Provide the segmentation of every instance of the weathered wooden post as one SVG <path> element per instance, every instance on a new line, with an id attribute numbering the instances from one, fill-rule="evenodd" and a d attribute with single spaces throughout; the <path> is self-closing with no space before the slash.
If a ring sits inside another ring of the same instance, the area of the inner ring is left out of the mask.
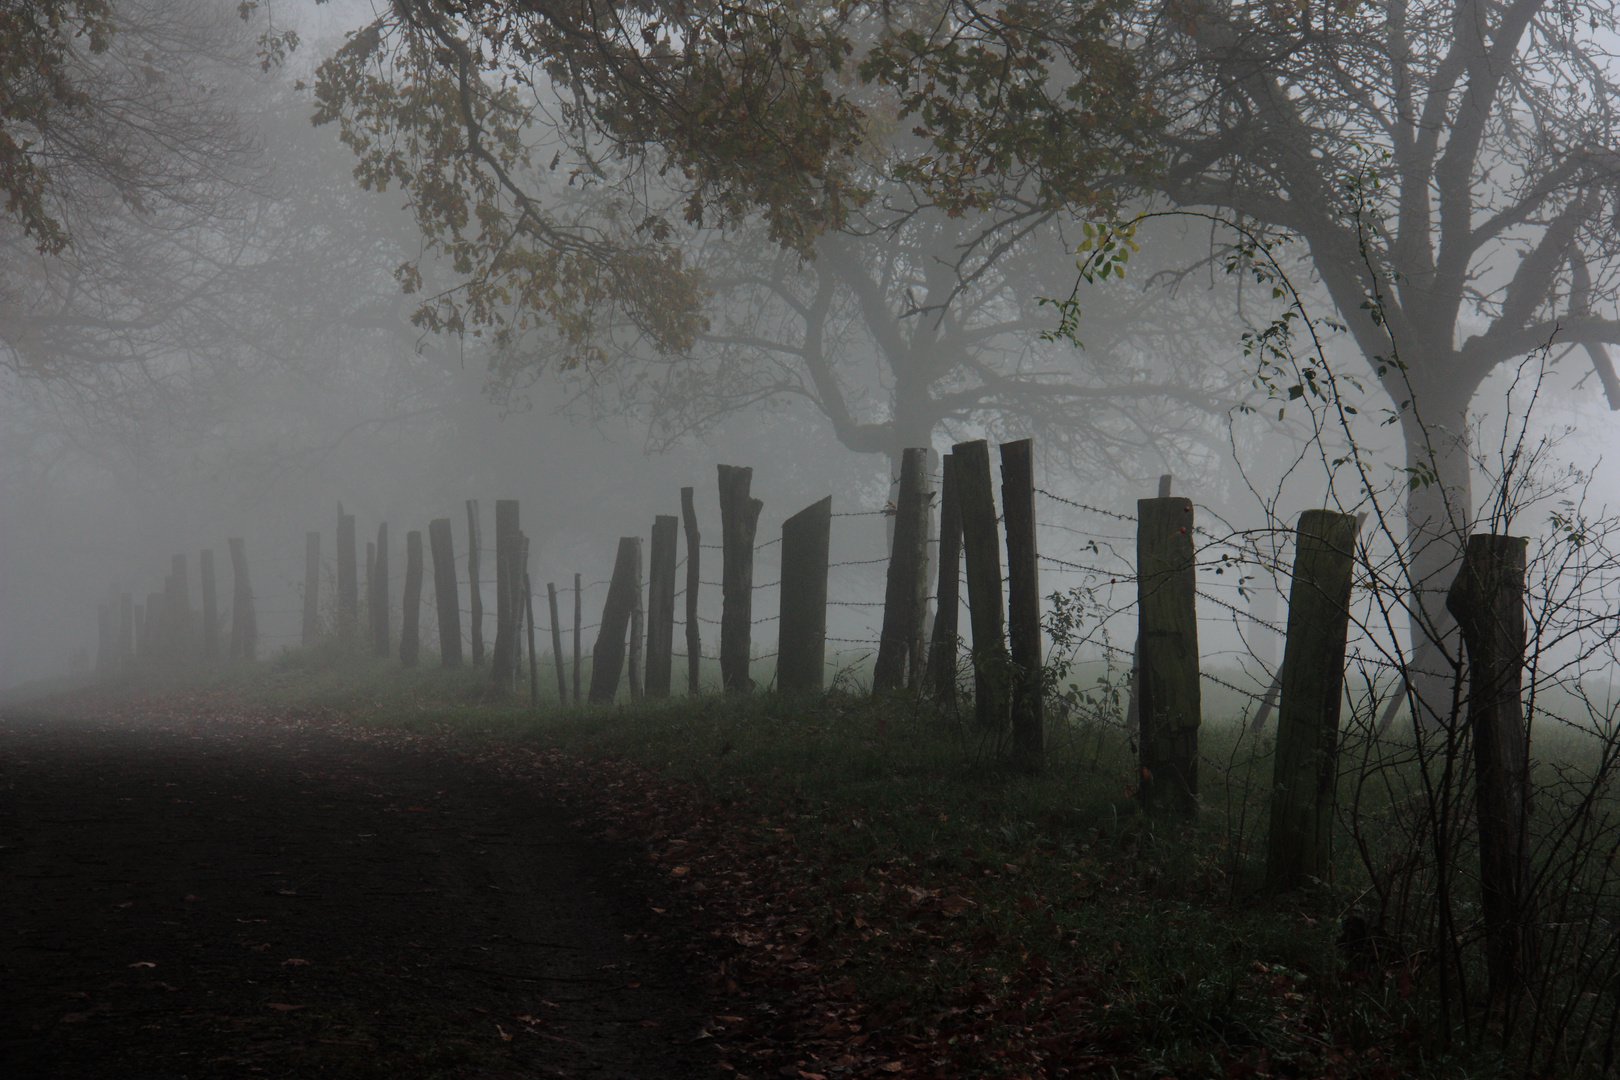
<path id="1" fill-rule="evenodd" d="M 509 576 L 509 584 L 512 590 L 512 616 L 515 622 L 513 677 L 513 691 L 519 690 L 525 674 L 524 657 L 524 636 L 526 614 L 531 617 L 528 621 L 532 624 L 532 607 L 529 603 L 528 584 L 528 538 L 520 529 L 516 543 L 517 555 Z M 532 649 L 528 669 L 532 673 Z M 531 692 L 531 706 L 535 703 Z"/>
<path id="2" fill-rule="evenodd" d="M 1141 642 L 1139 633 L 1133 644 L 1130 670 L 1128 676 L 1128 697 L 1125 715 L 1125 726 L 1127 731 L 1138 731 L 1140 727 L 1140 703 L 1139 699 L 1141 660 Z M 1161 499 L 1168 498 L 1172 495 L 1173 474 L 1162 474 L 1158 481 L 1157 497 Z"/>
<path id="3" fill-rule="evenodd" d="M 320 531 L 307 531 L 306 536 L 306 560 L 304 580 L 301 644 L 306 647 L 313 645 L 319 636 L 318 595 L 320 564 Z"/>
<path id="4" fill-rule="evenodd" d="M 611 703 L 616 696 L 621 672 L 624 665 L 626 636 L 635 594 L 640 562 L 640 537 L 621 537 L 593 654 L 593 668 L 589 700 L 593 704 Z"/>
<path id="5" fill-rule="evenodd" d="M 375 595 L 376 559 L 376 541 L 366 541 L 366 569 L 364 583 L 364 599 L 366 638 L 371 641 L 375 641 L 376 609 Z"/>
<path id="6" fill-rule="evenodd" d="M 675 576 L 676 569 L 679 519 L 668 515 L 657 515 L 652 529 L 648 579 L 648 622 L 646 636 L 646 658 L 645 693 L 652 697 L 668 697 L 671 692 L 673 649 Z"/>
<path id="7" fill-rule="evenodd" d="M 1032 439 L 1001 443 L 1002 501 L 1008 563 L 1008 631 L 1013 674 L 1011 709 L 1014 759 L 1026 771 L 1039 771 L 1044 761 L 1043 656 L 1034 491 Z"/>
<path id="8" fill-rule="evenodd" d="M 1447 596 L 1446 607 L 1458 620 L 1467 654 L 1469 675 L 1467 714 L 1475 759 L 1475 794 L 1481 869 L 1480 878 L 1490 1005 L 1507 1008 L 1539 964 L 1535 925 L 1535 901 L 1529 856 L 1530 799 L 1527 732 L 1521 696 L 1526 638 L 1525 613 L 1526 538 L 1494 534 L 1471 534 L 1461 566 Z"/>
<path id="9" fill-rule="evenodd" d="M 120 592 L 118 608 L 118 656 L 120 669 L 128 671 L 134 659 L 134 612 L 133 597 L 128 592 Z"/>
<path id="10" fill-rule="evenodd" d="M 582 666 L 581 634 L 582 622 L 582 593 L 581 574 L 575 572 L 574 577 L 574 597 L 573 618 L 572 693 L 573 703 L 579 705 L 581 698 Z"/>
<path id="11" fill-rule="evenodd" d="M 245 541 L 241 538 L 229 538 L 228 545 L 233 571 L 233 586 L 231 658 L 253 663 L 256 658 L 257 628 L 253 594 L 249 579 L 248 566 L 245 554 Z"/>
<path id="12" fill-rule="evenodd" d="M 206 662 L 216 663 L 219 656 L 220 623 L 214 562 L 214 552 L 212 548 L 204 548 L 199 554 L 202 611 L 203 657 Z"/>
<path id="13" fill-rule="evenodd" d="M 169 605 L 171 613 L 174 658 L 189 664 L 195 662 L 196 656 L 193 625 L 189 603 L 189 585 L 185 554 L 174 554 L 172 558 L 172 572 L 168 580 L 173 590 Z"/>
<path id="14" fill-rule="evenodd" d="M 386 522 L 378 526 L 375 562 L 375 580 L 372 593 L 375 608 L 373 628 L 375 654 L 380 657 L 388 657 L 391 651 L 391 607 L 389 590 L 390 578 L 389 538 Z"/>
<path id="15" fill-rule="evenodd" d="M 727 691 L 740 692 L 751 690 L 753 685 L 749 672 L 751 645 L 751 614 L 754 544 L 762 502 L 749 496 L 752 468 L 718 465 L 719 497 L 722 520 L 722 610 L 720 650 L 722 685 Z"/>
<path id="16" fill-rule="evenodd" d="M 462 651 L 458 587 L 455 570 L 451 521 L 448 517 L 430 520 L 429 531 L 430 556 L 432 560 L 441 663 L 444 668 L 459 668 L 462 661 Z"/>
<path id="17" fill-rule="evenodd" d="M 681 492 L 682 511 L 687 552 L 685 595 L 685 635 L 687 651 L 688 693 L 693 696 L 698 695 L 700 688 L 701 634 L 698 616 L 698 600 L 700 580 L 701 537 L 694 503 L 694 487 L 682 487 Z"/>
<path id="18" fill-rule="evenodd" d="M 344 512 L 343 504 L 339 502 L 336 541 L 338 603 L 337 616 L 339 633 L 346 640 L 351 640 L 358 634 L 359 620 L 359 593 L 355 517 Z"/>
<path id="19" fill-rule="evenodd" d="M 406 551 L 407 563 L 402 606 L 402 621 L 399 653 L 402 666 L 413 667 L 418 664 L 420 645 L 420 605 L 424 573 L 421 531 L 411 530 L 406 533 Z"/>
<path id="20" fill-rule="evenodd" d="M 1175 807 L 1189 814 L 1197 810 L 1198 729 L 1201 719 L 1201 695 L 1196 614 L 1196 593 L 1193 506 L 1185 497 L 1138 500 L 1138 606 L 1139 630 L 1138 699 L 1141 797 L 1147 809 Z"/>
<path id="21" fill-rule="evenodd" d="M 824 682 L 826 622 L 832 496 L 828 495 L 782 522 L 781 573 L 777 684 L 782 693 L 821 690 Z"/>
<path id="22" fill-rule="evenodd" d="M 495 506 L 497 627 L 491 663 L 493 683 L 505 689 L 510 689 L 514 682 L 517 659 L 516 633 L 519 621 L 513 600 L 515 593 L 513 582 L 518 556 L 519 534 L 519 504 L 517 500 L 497 500 Z"/>
<path id="23" fill-rule="evenodd" d="M 975 721 L 982 727 L 999 731 L 1008 723 L 1008 670 L 1010 662 L 1004 639 L 1003 606 L 999 541 L 987 442 L 979 440 L 954 445 L 953 452 L 962 526 L 972 643 L 971 655 L 975 674 Z"/>
<path id="24" fill-rule="evenodd" d="M 538 673 L 535 637 L 532 586 L 530 575 L 527 566 L 527 553 L 528 541 L 524 540 L 525 554 L 523 574 L 523 596 L 527 622 L 527 638 L 529 665 L 529 698 L 531 707 L 538 707 Z"/>
<path id="25" fill-rule="evenodd" d="M 925 549 L 927 508 L 923 498 L 927 460 L 927 448 L 907 448 L 903 452 L 886 585 L 884 612 L 878 652 L 874 665 L 871 688 L 875 697 L 906 686 L 914 657 L 920 657 L 923 631 L 923 614 L 919 584 L 926 576 Z"/>
<path id="26" fill-rule="evenodd" d="M 942 457 L 941 503 L 938 572 L 936 592 L 936 613 L 930 646 L 928 667 L 934 698 L 943 703 L 954 703 L 956 698 L 959 600 L 959 580 L 962 540 L 962 522 L 955 476 L 955 458 L 951 453 Z"/>
<path id="27" fill-rule="evenodd" d="M 477 500 L 466 500 L 469 539 L 468 544 L 469 602 L 470 649 L 473 667 L 481 667 L 484 661 L 483 612 L 480 575 L 481 563 L 481 533 L 479 513 Z"/>
<path id="28" fill-rule="evenodd" d="M 145 626 L 145 604 L 133 604 L 133 656 L 137 662 L 146 655 Z"/>
<path id="29" fill-rule="evenodd" d="M 1297 888 L 1314 877 L 1325 881 L 1329 876 L 1337 781 L 1337 751 L 1357 521 L 1354 515 L 1312 509 L 1301 514 L 1297 523 L 1284 655 L 1278 678 L 1279 709 L 1267 853 L 1267 881 L 1274 888 Z"/>
<path id="30" fill-rule="evenodd" d="M 562 636 L 560 627 L 556 588 L 554 583 L 548 581 L 547 588 L 556 683 L 560 706 L 566 707 L 568 703 L 568 683 L 566 678 L 562 646 Z"/>
<path id="31" fill-rule="evenodd" d="M 633 700 L 643 698 L 643 651 L 644 629 L 643 585 L 639 543 L 638 541 L 634 571 L 634 587 L 631 611 L 628 651 L 628 678 L 630 695 Z"/>

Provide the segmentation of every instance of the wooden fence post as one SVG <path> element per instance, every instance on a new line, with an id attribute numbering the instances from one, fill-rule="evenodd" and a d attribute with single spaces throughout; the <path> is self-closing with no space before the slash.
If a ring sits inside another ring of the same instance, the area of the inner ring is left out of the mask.
<path id="1" fill-rule="evenodd" d="M 560 705 L 565 708 L 568 703 L 568 682 L 565 675 L 565 669 L 562 651 L 562 638 L 559 617 L 556 588 L 554 583 L 548 582 L 547 587 L 556 682 Z"/>
<path id="2" fill-rule="evenodd" d="M 752 689 L 753 683 L 749 675 L 751 644 L 751 615 L 754 544 L 759 516 L 763 503 L 749 495 L 752 472 L 750 467 L 718 465 L 719 495 L 722 520 L 722 612 L 720 650 L 722 685 L 727 691 L 744 692 Z"/>
<path id="3" fill-rule="evenodd" d="M 589 700 L 593 704 L 611 703 L 616 695 L 625 657 L 625 641 L 639 572 L 640 554 L 640 537 L 621 537 L 593 654 L 593 667 Z"/>
<path id="4" fill-rule="evenodd" d="M 936 611 L 929 653 L 928 670 L 934 696 L 940 702 L 954 704 L 956 699 L 959 601 L 959 581 L 962 541 L 962 524 L 955 472 L 955 456 L 947 453 L 942 459 L 941 503 L 938 570 L 936 593 Z"/>
<path id="5" fill-rule="evenodd" d="M 782 522 L 780 607 L 777 667 L 777 688 L 783 692 L 820 691 L 824 683 L 826 622 L 832 498 L 830 494 Z"/>
<path id="6" fill-rule="evenodd" d="M 375 541 L 366 541 L 366 563 L 363 600 L 365 612 L 366 638 L 371 641 L 375 640 L 376 607 L 375 602 L 376 548 Z"/>
<path id="7" fill-rule="evenodd" d="M 696 696 L 700 689 L 701 633 L 698 617 L 698 600 L 700 580 L 701 537 L 694 503 L 694 487 L 683 487 L 680 491 L 687 553 L 685 596 L 685 630 L 688 676 L 688 694 Z"/>
<path id="8" fill-rule="evenodd" d="M 188 664 L 195 662 L 196 658 L 193 623 L 189 603 L 189 583 L 185 554 L 174 554 L 172 558 L 172 571 L 169 581 L 174 591 L 170 601 L 171 619 L 173 624 L 174 658 Z"/>
<path id="9" fill-rule="evenodd" d="M 435 597 L 440 648 L 441 665 L 446 668 L 459 668 L 462 661 L 462 651 L 458 587 L 455 569 L 451 520 L 447 517 L 430 520 L 429 531 L 430 553 L 433 565 Z"/>
<path id="10" fill-rule="evenodd" d="M 1139 500 L 1137 549 L 1139 634 L 1138 697 L 1141 796 L 1147 809 L 1175 807 L 1189 814 L 1197 810 L 1198 729 L 1201 719 L 1201 694 L 1196 616 L 1196 592 L 1193 507 L 1190 500 L 1180 497 Z"/>
<path id="11" fill-rule="evenodd" d="M 999 731 L 1008 723 L 1007 677 L 1010 660 L 1005 646 L 999 541 L 990 471 L 988 445 L 983 439 L 952 446 L 963 534 L 975 681 L 975 721 L 982 727 Z"/>
<path id="12" fill-rule="evenodd" d="M 527 637 L 529 668 L 529 698 L 531 707 L 538 707 L 538 676 L 533 605 L 532 584 L 530 574 L 527 568 L 528 540 L 525 536 L 524 545 L 524 567 L 522 573 L 523 599 L 527 622 Z"/>
<path id="13" fill-rule="evenodd" d="M 1027 771 L 1039 771 L 1044 758 L 1043 660 L 1033 469 L 1033 443 L 1028 439 L 1001 444 L 1002 501 L 1008 563 L 1008 631 L 1014 682 L 1011 702 L 1013 751 L 1016 763 Z"/>
<path id="14" fill-rule="evenodd" d="M 644 621 L 643 588 L 640 544 L 638 540 L 634 570 L 634 583 L 628 645 L 628 676 L 630 695 L 634 701 L 643 697 L 643 648 L 645 628 Z"/>
<path id="15" fill-rule="evenodd" d="M 114 669 L 115 636 L 113 630 L 113 613 L 108 602 L 97 603 L 97 649 L 95 661 L 95 672 L 98 678 L 104 679 L 110 676 Z"/>
<path id="16" fill-rule="evenodd" d="M 927 448 L 906 448 L 903 452 L 886 586 L 884 610 L 879 646 L 872 677 L 872 693 L 876 696 L 901 688 L 911 681 L 908 677 L 921 651 L 923 613 L 919 600 L 919 579 L 925 579 L 926 563 L 922 546 L 926 539 L 925 518 L 927 511 L 923 496 L 927 465 Z"/>
<path id="17" fill-rule="evenodd" d="M 249 579 L 248 566 L 245 554 L 245 541 L 241 538 L 229 538 L 228 543 L 233 570 L 233 587 L 231 657 L 251 663 L 256 660 L 257 629 L 253 594 Z"/>
<path id="18" fill-rule="evenodd" d="M 1133 644 L 1130 670 L 1128 676 L 1128 696 L 1124 719 L 1126 731 L 1140 731 L 1140 703 L 1139 699 L 1141 660 L 1141 642 L 1139 633 Z M 1158 480 L 1157 497 L 1161 499 L 1168 498 L 1172 495 L 1173 474 L 1162 474 Z"/>
<path id="19" fill-rule="evenodd" d="M 478 504 L 477 500 L 466 500 L 469 539 L 467 567 L 469 575 L 469 618 L 471 659 L 474 667 L 481 667 L 484 661 L 483 612 L 480 575 L 481 565 L 481 531 Z"/>
<path id="20" fill-rule="evenodd" d="M 214 552 L 212 548 L 204 548 L 199 555 L 201 590 L 203 647 L 202 652 L 205 662 L 216 663 L 219 656 L 220 625 L 214 562 Z"/>
<path id="21" fill-rule="evenodd" d="M 337 617 L 339 634 L 347 640 L 351 640 L 358 634 L 359 618 L 359 591 L 355 521 L 354 516 L 344 513 L 343 504 L 339 501 L 336 545 L 338 602 Z"/>
<path id="22" fill-rule="evenodd" d="M 675 582 L 679 519 L 668 515 L 657 515 L 652 528 L 648 578 L 648 622 L 646 631 L 645 692 L 649 697 L 669 697 L 671 690 L 672 674 Z"/>
<path id="23" fill-rule="evenodd" d="M 390 575 L 389 542 L 387 524 L 383 523 L 378 526 L 375 561 L 375 579 L 372 590 L 374 610 L 373 622 L 374 652 L 379 657 L 388 657 L 391 651 L 391 607 L 389 589 Z"/>
<path id="24" fill-rule="evenodd" d="M 1337 784 L 1337 751 L 1357 518 L 1353 515 L 1311 509 L 1298 516 L 1283 662 L 1277 678 L 1279 705 L 1267 855 L 1267 882 L 1274 888 L 1297 888 L 1313 877 L 1328 879 Z"/>
<path id="25" fill-rule="evenodd" d="M 420 605 L 424 573 L 421 531 L 411 530 L 406 533 L 406 552 L 407 562 L 402 605 L 402 620 L 399 653 L 402 666 L 413 667 L 418 663 L 420 644 Z"/>
<path id="26" fill-rule="evenodd" d="M 320 563 L 320 531 L 308 531 L 306 535 L 306 559 L 303 602 L 301 644 L 306 647 L 314 644 L 319 634 L 318 605 L 318 594 Z"/>
<path id="27" fill-rule="evenodd" d="M 513 603 L 513 573 L 518 555 L 519 519 L 519 504 L 517 500 L 497 500 L 495 506 L 495 555 L 497 616 L 496 633 L 491 662 L 492 682 L 504 689 L 510 689 L 514 682 L 516 663 L 516 648 L 515 633 L 518 622 Z"/>
<path id="28" fill-rule="evenodd" d="M 126 671 L 131 667 L 134 657 L 134 612 L 133 597 L 128 592 L 121 592 L 117 595 L 119 599 L 118 614 L 118 654 L 120 670 Z"/>
<path id="29" fill-rule="evenodd" d="M 1469 669 L 1468 720 L 1474 751 L 1482 910 L 1485 925 L 1488 990 L 1491 1007 L 1508 1008 L 1524 982 L 1539 966 L 1529 849 L 1530 800 L 1527 735 L 1522 698 L 1522 678 L 1526 640 L 1525 612 L 1526 538 L 1494 534 L 1471 534 L 1461 566 L 1447 596 L 1446 607 L 1457 619 L 1463 635 Z"/>
<path id="30" fill-rule="evenodd" d="M 161 660 L 164 650 L 164 633 L 163 594 L 155 592 L 147 594 L 142 623 L 141 646 L 140 656 L 149 663 Z"/>
<path id="31" fill-rule="evenodd" d="M 138 662 L 145 654 L 146 645 L 145 634 L 145 604 L 133 604 L 133 657 Z"/>
<path id="32" fill-rule="evenodd" d="M 575 572 L 574 577 L 573 640 L 572 671 L 572 693 L 573 703 L 579 705 L 581 698 L 582 664 L 581 636 L 582 624 L 582 595 L 581 574 Z"/>

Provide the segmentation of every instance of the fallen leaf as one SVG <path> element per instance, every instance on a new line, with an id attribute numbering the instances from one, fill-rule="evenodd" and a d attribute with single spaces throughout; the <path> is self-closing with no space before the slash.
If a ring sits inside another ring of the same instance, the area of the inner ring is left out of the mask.
<path id="1" fill-rule="evenodd" d="M 690 871 L 689 866 L 681 865 L 673 868 L 670 872 L 671 876 L 679 877 L 687 875 Z"/>
<path id="2" fill-rule="evenodd" d="M 282 962 L 282 966 L 307 966 L 311 963 L 306 959 L 296 958 L 290 958 Z"/>
<path id="3" fill-rule="evenodd" d="M 898 1073 L 902 1071 L 904 1067 L 901 1061 L 895 1060 L 883 1064 L 878 1067 L 880 1071 L 892 1073 Z"/>
<path id="4" fill-rule="evenodd" d="M 645 1019 L 638 1022 L 638 1025 L 644 1027 L 655 1027 L 660 1026 L 660 1021 L 651 1019 Z"/>
<path id="5" fill-rule="evenodd" d="M 304 1005 L 298 1005 L 272 1002 L 267 1004 L 268 1008 L 278 1011 L 286 1012 L 298 1010 L 304 1008 Z"/>
<path id="6" fill-rule="evenodd" d="M 200 898 L 194 894 L 188 894 L 182 899 L 186 902 L 197 902 Z"/>
<path id="7" fill-rule="evenodd" d="M 155 962 L 145 961 L 130 963 L 127 967 L 134 968 L 154 968 L 157 966 Z"/>
<path id="8" fill-rule="evenodd" d="M 496 1027 L 499 1034 L 503 1041 L 511 1042 L 514 1037 L 511 1033 L 507 1033 L 498 1023 Z"/>

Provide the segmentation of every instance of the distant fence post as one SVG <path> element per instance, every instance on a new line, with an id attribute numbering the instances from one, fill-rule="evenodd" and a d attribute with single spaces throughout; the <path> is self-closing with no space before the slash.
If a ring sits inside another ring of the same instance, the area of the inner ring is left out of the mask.
<path id="1" fill-rule="evenodd" d="M 698 695 L 700 688 L 701 633 L 698 617 L 698 601 L 700 578 L 701 537 L 694 503 L 694 487 L 683 487 L 680 491 L 687 553 L 685 597 L 685 630 L 688 676 L 688 695 Z"/>
<path id="2" fill-rule="evenodd" d="M 413 667 L 418 664 L 420 644 L 420 605 L 424 573 L 421 531 L 411 530 L 406 533 L 406 551 L 407 563 L 402 606 L 402 620 L 399 653 L 402 666 Z"/>
<path id="3" fill-rule="evenodd" d="M 189 664 L 195 661 L 193 628 L 189 603 L 189 588 L 185 554 L 174 554 L 172 558 L 172 571 L 169 581 L 172 592 L 170 603 L 173 643 L 173 658 Z"/>
<path id="4" fill-rule="evenodd" d="M 575 572 L 574 577 L 574 597 L 573 618 L 572 693 L 573 703 L 577 705 L 581 702 L 582 658 L 582 593 L 581 574 Z"/>
<path id="5" fill-rule="evenodd" d="M 364 584 L 364 598 L 366 639 L 375 642 L 375 607 L 376 546 L 375 541 L 366 541 L 366 562 Z"/>
<path id="6" fill-rule="evenodd" d="M 209 663 L 216 663 L 219 656 L 220 625 L 214 562 L 214 552 L 212 548 L 203 548 L 199 555 L 201 587 L 203 648 L 202 653 L 204 660 Z"/>
<path id="7" fill-rule="evenodd" d="M 145 654 L 145 604 L 133 604 L 133 655 L 137 663 Z"/>
<path id="8" fill-rule="evenodd" d="M 357 554 L 355 522 L 354 516 L 344 513 L 343 504 L 339 501 L 336 540 L 338 603 L 337 611 L 338 631 L 345 639 L 352 640 L 358 631 L 359 619 L 359 600 Z"/>
<path id="9" fill-rule="evenodd" d="M 455 569 L 451 520 L 447 517 L 430 520 L 429 531 L 430 556 L 432 560 L 441 663 L 444 668 L 459 668 L 462 661 L 462 650 L 458 587 Z"/>
<path id="10" fill-rule="evenodd" d="M 668 515 L 657 515 L 653 524 L 649 557 L 647 600 L 648 618 L 646 631 L 645 692 L 649 697 L 668 697 L 671 691 L 673 648 L 675 580 L 679 519 Z"/>
<path id="11" fill-rule="evenodd" d="M 872 677 L 872 691 L 875 696 L 898 689 L 911 682 L 908 676 L 920 663 L 923 615 L 919 583 L 926 576 L 926 561 L 922 547 L 926 539 L 925 518 L 927 511 L 923 496 L 927 465 L 927 448 L 905 448 L 902 454 L 901 470 L 886 585 L 884 611 L 879 646 Z"/>
<path id="12" fill-rule="evenodd" d="M 98 678 L 104 679 L 110 676 L 114 669 L 115 636 L 113 630 L 113 613 L 108 602 L 97 603 L 97 618 L 98 626 L 95 671 Z"/>
<path id="13" fill-rule="evenodd" d="M 233 588 L 231 658 L 252 662 L 256 659 L 257 630 L 254 600 L 250 583 L 244 538 L 229 538 L 228 545 L 233 571 Z"/>
<path id="14" fill-rule="evenodd" d="M 468 549 L 470 645 L 472 663 L 474 667 L 481 667 L 484 661 L 483 616 L 480 575 L 481 565 L 481 531 L 478 504 L 477 500 L 466 500 L 466 509 L 468 524 Z"/>
<path id="15" fill-rule="evenodd" d="M 1003 516 L 1008 560 L 1008 632 L 1014 679 L 1011 706 L 1014 759 L 1026 771 L 1039 771 L 1044 757 L 1043 658 L 1034 489 L 1032 440 L 1028 439 L 1000 444 Z"/>
<path id="16" fill-rule="evenodd" d="M 979 440 L 954 445 L 953 453 L 963 533 L 975 683 L 975 719 L 982 728 L 1000 730 L 1008 723 L 1007 673 L 1010 660 L 1005 646 L 999 543 L 987 441 Z"/>
<path id="17" fill-rule="evenodd" d="M 781 692 L 813 691 L 823 689 L 824 676 L 831 510 L 831 494 L 785 520 L 782 526 L 781 571 L 777 685 Z"/>
<path id="18" fill-rule="evenodd" d="M 548 582 L 547 588 L 556 683 L 560 706 L 566 707 L 568 703 L 568 682 L 565 675 L 565 668 L 562 650 L 562 639 L 555 583 Z"/>
<path id="19" fill-rule="evenodd" d="M 491 676 L 494 684 L 506 690 L 513 686 L 516 667 L 516 630 L 519 621 L 513 605 L 513 576 L 518 554 L 519 532 L 519 504 L 517 500 L 497 500 L 495 506 L 495 539 L 497 622 L 491 665 Z"/>
<path id="20" fill-rule="evenodd" d="M 320 545 L 321 535 L 319 531 L 307 531 L 306 536 L 306 561 L 304 583 L 301 644 L 307 647 L 315 643 L 319 634 L 318 607 L 318 596 L 320 561 Z"/>
<path id="21" fill-rule="evenodd" d="M 754 545 L 762 502 L 749 496 L 752 468 L 718 465 L 720 506 L 722 518 L 722 614 L 720 644 L 720 661 L 723 687 L 728 691 L 741 692 L 752 689 L 753 683 L 749 674 L 751 643 L 751 615 Z"/>
<path id="22" fill-rule="evenodd" d="M 593 704 L 611 703 L 615 698 L 625 657 L 626 635 L 633 605 L 640 560 L 640 537 L 621 537 L 593 654 L 593 667 L 589 700 Z"/>
<path id="23" fill-rule="evenodd" d="M 1529 773 L 1522 687 L 1526 635 L 1525 618 L 1526 538 L 1475 533 L 1469 537 L 1462 563 L 1447 596 L 1446 607 L 1457 619 L 1463 635 L 1469 668 L 1468 719 L 1474 749 L 1482 911 L 1486 930 L 1488 992 L 1491 1003 L 1505 1007 L 1538 965 L 1532 876 L 1529 857 Z"/>
<path id="24" fill-rule="evenodd" d="M 391 608 L 389 592 L 390 569 L 388 531 L 386 522 L 378 525 L 375 559 L 374 578 L 371 595 L 374 610 L 372 623 L 374 652 L 379 657 L 388 657 L 391 651 Z"/>
<path id="25" fill-rule="evenodd" d="M 147 594 L 142 623 L 139 656 L 149 662 L 160 660 L 164 649 L 163 593 L 154 592 Z"/>
<path id="26" fill-rule="evenodd" d="M 1196 611 L 1196 593 L 1193 506 L 1185 497 L 1138 500 L 1138 537 L 1137 548 L 1139 637 L 1138 696 L 1141 797 L 1148 809 L 1175 807 L 1189 814 L 1196 810 L 1198 787 L 1197 767 L 1198 729 L 1202 715 Z"/>
<path id="27" fill-rule="evenodd" d="M 1356 516 L 1311 509 L 1298 516 L 1284 658 L 1277 682 L 1280 698 L 1267 852 L 1267 883 L 1276 888 L 1294 888 L 1305 884 L 1309 877 L 1328 878 L 1337 784 L 1337 753 L 1356 528 Z"/>
<path id="28" fill-rule="evenodd" d="M 529 696 L 531 708 L 538 705 L 538 675 L 535 636 L 532 584 L 528 566 L 529 540 L 525 537 L 523 543 L 523 560 L 522 581 L 523 599 L 527 622 L 527 639 L 529 666 Z"/>
<path id="29" fill-rule="evenodd" d="M 962 523 L 955 471 L 955 455 L 947 454 L 942 457 L 941 501 L 936 610 L 929 651 L 928 670 L 934 696 L 940 702 L 954 704 L 956 699 L 959 602 L 959 581 L 962 541 Z"/>
<path id="30" fill-rule="evenodd" d="M 118 650 L 119 666 L 121 670 L 129 670 L 134 658 L 134 612 L 133 597 L 128 592 L 119 592 L 118 597 L 119 608 L 118 615 Z"/>

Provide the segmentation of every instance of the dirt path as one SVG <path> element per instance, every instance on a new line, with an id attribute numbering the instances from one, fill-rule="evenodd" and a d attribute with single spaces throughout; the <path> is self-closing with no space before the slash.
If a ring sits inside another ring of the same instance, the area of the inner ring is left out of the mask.
<path id="1" fill-rule="evenodd" d="M 664 1078 L 714 1075 L 713 1059 L 696 1043 L 705 1003 L 693 982 L 647 943 L 646 903 L 618 874 L 622 854 L 582 839 L 542 794 L 455 759 L 259 725 L 133 727 L 0 717 L 0 1075 L 8 1077 L 355 1077 L 506 1076 Z"/>

